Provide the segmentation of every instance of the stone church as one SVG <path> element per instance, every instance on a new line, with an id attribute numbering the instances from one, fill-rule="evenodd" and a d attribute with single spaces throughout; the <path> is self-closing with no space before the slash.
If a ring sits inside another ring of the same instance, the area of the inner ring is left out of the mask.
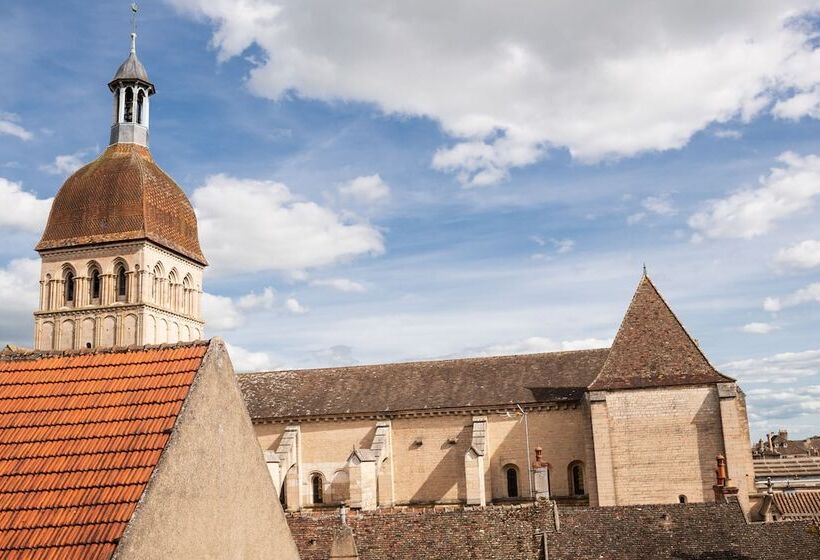
<path id="1" fill-rule="evenodd" d="M 594 506 L 715 502 L 715 457 L 725 460 L 730 487 L 746 505 L 755 486 L 744 397 L 734 380 L 715 370 L 648 277 L 643 274 L 610 349 L 245 374 L 238 377 L 272 480 L 289 511 L 347 506 L 363 510 L 409 505 L 516 503 L 539 497 Z M 34 313 L 36 350 L 75 350 L 191 341 L 204 338 L 200 301 L 206 259 L 199 245 L 195 212 L 182 190 L 155 162 L 148 147 L 150 100 L 156 91 L 132 44 L 131 52 L 109 84 L 113 105 L 110 144 L 97 159 L 70 176 L 57 194 L 38 251 L 42 259 L 39 308 Z"/>

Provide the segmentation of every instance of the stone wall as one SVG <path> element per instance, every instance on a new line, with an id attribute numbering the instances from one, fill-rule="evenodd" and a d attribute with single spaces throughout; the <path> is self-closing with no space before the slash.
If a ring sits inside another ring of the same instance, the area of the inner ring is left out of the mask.
<path id="1" fill-rule="evenodd" d="M 689 502 L 706 502 L 714 500 L 712 486 L 715 482 L 714 472 L 716 455 L 724 452 L 719 402 L 715 385 L 615 391 L 606 393 L 606 408 L 609 426 L 609 441 L 596 439 L 595 446 L 610 446 L 615 498 L 614 505 L 677 503 L 682 495 Z M 600 505 L 609 505 L 602 500 Z"/>
<path id="2" fill-rule="evenodd" d="M 476 558 L 484 560 L 536 560 L 540 558 L 541 538 L 534 530 L 552 527 L 552 505 L 546 502 L 516 506 L 490 506 L 483 508 L 435 508 L 383 509 L 371 512 L 353 512 L 348 515 L 348 525 L 352 528 L 361 560 L 401 559 L 454 560 Z M 337 512 L 319 513 L 287 513 L 288 521 L 300 552 L 300 560 L 326 560 L 334 537 L 342 526 Z"/>

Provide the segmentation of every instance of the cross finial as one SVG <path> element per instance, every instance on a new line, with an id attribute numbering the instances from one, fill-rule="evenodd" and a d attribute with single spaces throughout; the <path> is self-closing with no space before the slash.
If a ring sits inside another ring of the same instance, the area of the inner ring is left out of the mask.
<path id="1" fill-rule="evenodd" d="M 647 268 L 646 263 L 643 263 L 643 268 L 642 266 L 643 272 L 643 276 L 646 277 L 647 275 Z"/>

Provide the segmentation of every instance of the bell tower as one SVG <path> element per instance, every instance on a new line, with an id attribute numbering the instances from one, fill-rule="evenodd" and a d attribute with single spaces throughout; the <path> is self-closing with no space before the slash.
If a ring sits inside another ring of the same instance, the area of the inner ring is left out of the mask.
<path id="1" fill-rule="evenodd" d="M 132 143 L 147 147 L 149 135 L 150 97 L 155 93 L 155 87 L 150 81 L 144 67 L 137 57 L 136 52 L 136 32 L 132 30 L 130 54 L 118 69 L 113 79 L 109 84 L 109 88 L 113 94 L 113 121 L 110 138 L 110 144 L 121 143 Z"/>
<path id="2" fill-rule="evenodd" d="M 35 349 L 57 350 L 138 345 L 197 340 L 204 337 L 200 308 L 203 270 L 208 265 L 199 244 L 196 215 L 184 192 L 155 162 L 148 148 L 149 99 L 156 91 L 136 53 L 136 29 L 131 32 L 131 50 L 108 86 L 113 95 L 113 119 L 109 146 L 98 158 L 80 169 L 67 179 L 55 197 L 44 233 L 36 248 L 41 257 L 40 300 L 35 316 Z"/>

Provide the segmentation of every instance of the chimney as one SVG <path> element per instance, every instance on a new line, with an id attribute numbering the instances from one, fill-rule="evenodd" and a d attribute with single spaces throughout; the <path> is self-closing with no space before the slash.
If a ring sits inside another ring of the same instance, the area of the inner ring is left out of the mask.
<path id="1" fill-rule="evenodd" d="M 768 433 L 767 434 L 767 438 L 769 451 L 773 451 L 774 450 L 772 440 L 772 433 L 770 432 Z"/>
<path id="2" fill-rule="evenodd" d="M 788 439 L 788 431 L 783 429 L 780 429 L 778 433 L 778 438 L 779 436 L 780 443 L 784 443 L 789 440 Z"/>
<path id="3" fill-rule="evenodd" d="M 543 449 L 539 446 L 535 448 L 535 459 L 532 464 L 535 495 L 535 499 L 544 499 L 548 500 L 550 498 L 549 477 L 549 471 L 550 465 L 543 458 Z"/>
<path id="4" fill-rule="evenodd" d="M 739 489 L 733 486 L 727 475 L 726 461 L 724 456 L 719 453 L 716 457 L 717 467 L 715 472 L 716 474 L 716 483 L 713 487 L 716 502 L 721 503 L 725 503 L 728 496 L 738 495 Z"/>

